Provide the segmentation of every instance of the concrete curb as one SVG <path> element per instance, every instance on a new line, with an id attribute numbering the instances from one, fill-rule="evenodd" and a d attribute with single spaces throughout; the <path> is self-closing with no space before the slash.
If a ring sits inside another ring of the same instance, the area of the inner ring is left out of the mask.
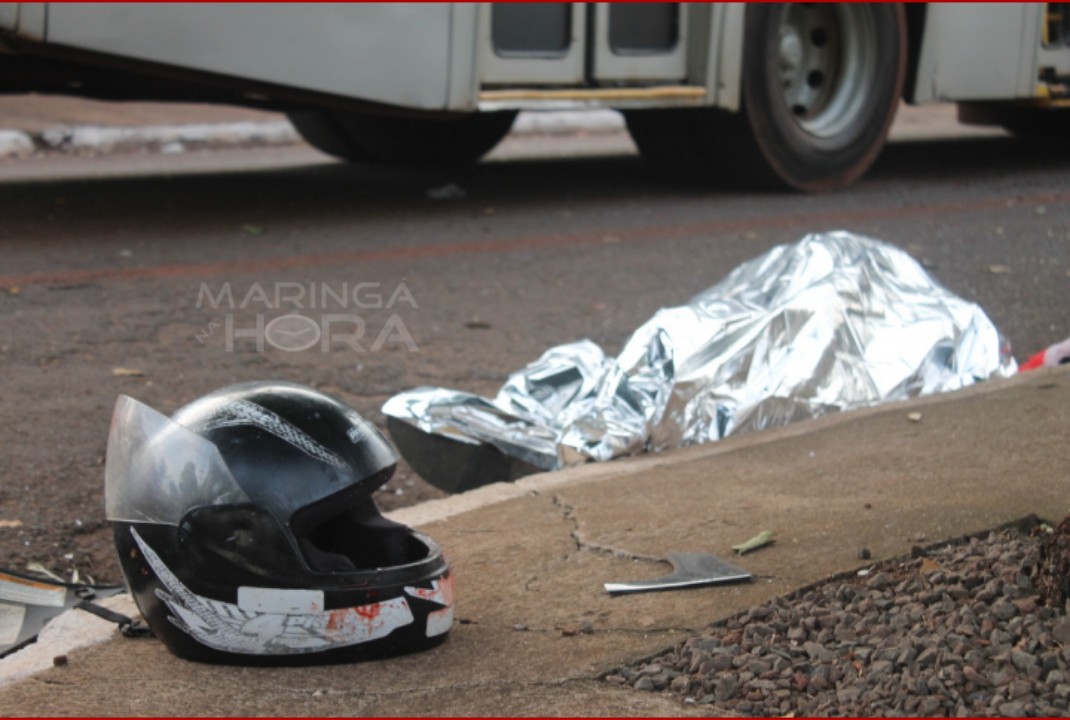
<path id="1" fill-rule="evenodd" d="M 55 657 L 62 655 L 106 641 L 118 630 L 115 624 L 84 611 L 70 609 L 51 620 L 40 632 L 36 641 L 0 661 L 0 688 L 20 681 L 53 666 Z M 139 617 L 139 612 L 130 594 L 124 594 L 97 601 L 99 605 L 131 617 Z"/>
<path id="2" fill-rule="evenodd" d="M 0 158 L 17 157 L 27 156 L 31 154 L 35 151 L 36 147 L 32 137 L 27 133 L 15 130 L 0 130 Z"/>
<path id="3" fill-rule="evenodd" d="M 102 154 L 128 152 L 180 153 L 189 150 L 202 149 L 291 145 L 303 141 L 287 120 L 273 121 L 162 125 L 133 127 L 95 126 L 59 126 L 32 133 L 19 130 L 0 130 L 0 158 L 16 158 L 29 156 L 38 151 L 80 154 Z M 623 132 L 625 128 L 622 116 L 608 109 L 586 112 L 569 111 L 538 113 L 521 113 L 511 131 L 514 136 L 547 135 L 565 135 L 581 133 L 604 134 Z"/>

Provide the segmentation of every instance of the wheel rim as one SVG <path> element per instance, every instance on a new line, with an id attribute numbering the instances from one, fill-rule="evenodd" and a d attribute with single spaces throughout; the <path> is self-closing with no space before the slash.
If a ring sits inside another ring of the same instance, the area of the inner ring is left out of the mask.
<path id="1" fill-rule="evenodd" d="M 785 105 L 791 118 L 800 129 L 818 138 L 831 138 L 843 132 L 867 105 L 867 97 L 874 78 L 876 62 L 876 26 L 871 8 L 864 5 L 812 3 L 786 5 L 779 27 L 777 54 L 777 75 Z"/>

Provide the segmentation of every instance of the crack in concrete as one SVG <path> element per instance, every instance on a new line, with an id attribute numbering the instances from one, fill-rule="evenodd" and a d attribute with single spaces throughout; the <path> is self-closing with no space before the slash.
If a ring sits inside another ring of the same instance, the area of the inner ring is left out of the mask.
<path id="1" fill-rule="evenodd" d="M 576 552 L 583 551 L 588 551 L 600 554 L 606 554 L 625 559 L 648 561 L 658 563 L 665 563 L 666 559 L 637 553 L 631 551 L 602 544 L 585 539 L 582 534 L 579 521 L 575 514 L 574 508 L 566 503 L 560 496 L 555 495 L 550 498 L 554 505 L 560 509 L 563 517 L 572 527 L 570 535 L 576 547 Z"/>

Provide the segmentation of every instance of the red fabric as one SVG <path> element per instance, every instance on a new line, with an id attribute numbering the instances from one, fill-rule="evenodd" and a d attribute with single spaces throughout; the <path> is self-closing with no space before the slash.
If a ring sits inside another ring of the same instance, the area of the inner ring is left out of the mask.
<path id="1" fill-rule="evenodd" d="M 1026 371 L 1035 369 L 1043 366 L 1044 364 L 1045 357 L 1047 350 L 1035 354 L 1032 357 L 1019 367 L 1019 371 Z"/>

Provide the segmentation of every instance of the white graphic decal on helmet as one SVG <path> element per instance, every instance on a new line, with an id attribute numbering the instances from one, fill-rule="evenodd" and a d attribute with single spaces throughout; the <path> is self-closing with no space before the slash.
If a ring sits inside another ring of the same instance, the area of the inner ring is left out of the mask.
<path id="1" fill-rule="evenodd" d="M 202 644 L 221 651 L 254 655 L 281 655 L 317 652 L 355 645 L 385 637 L 398 628 L 411 624 L 414 619 L 406 598 L 400 597 L 373 604 L 327 611 L 314 611 L 315 602 L 295 612 L 266 612 L 242 608 L 238 605 L 205 598 L 190 591 L 169 569 L 132 527 L 131 533 L 146 560 L 167 590 L 157 589 L 156 594 L 174 614 L 168 620 Z M 271 589 L 257 588 L 255 595 L 257 604 L 263 607 Z M 279 589 L 278 594 L 285 599 L 293 598 L 293 591 Z"/>
<path id="2" fill-rule="evenodd" d="M 221 410 L 220 415 L 205 426 L 204 431 L 222 427 L 249 425 L 259 428 L 283 440 L 308 455 L 340 470 L 348 470 L 349 466 L 342 458 L 313 439 L 308 435 L 275 413 L 255 403 L 239 399 L 229 403 Z"/>
<path id="3" fill-rule="evenodd" d="M 406 586 L 404 591 L 411 596 L 444 605 L 443 609 L 429 613 L 426 626 L 426 637 L 433 637 L 444 634 L 449 631 L 453 624 L 454 608 L 454 586 L 452 574 L 438 580 L 433 580 L 431 589 Z"/>

